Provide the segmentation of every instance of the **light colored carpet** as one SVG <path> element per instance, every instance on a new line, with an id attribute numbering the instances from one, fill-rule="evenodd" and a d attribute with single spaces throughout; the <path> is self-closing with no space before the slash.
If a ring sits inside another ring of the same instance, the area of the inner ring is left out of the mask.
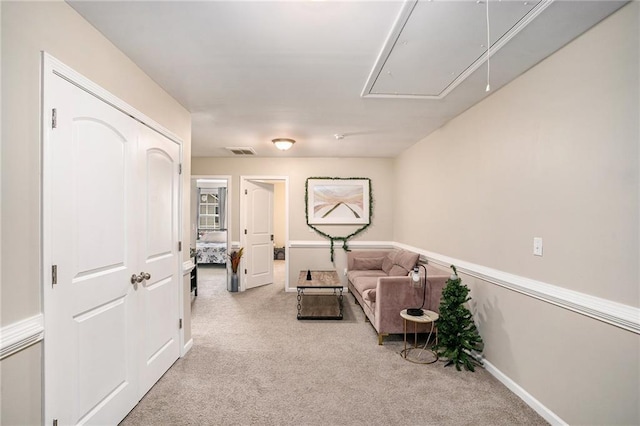
<path id="1" fill-rule="evenodd" d="M 382 347 L 377 344 L 377 335 L 349 294 L 345 296 L 345 319 L 341 321 L 297 321 L 296 316 L 296 293 L 285 293 L 282 278 L 274 284 L 239 293 L 228 293 L 222 270 L 211 267 L 200 267 L 199 296 L 192 301 L 194 347 L 168 371 L 123 421 L 123 425 L 456 425 L 464 424 L 485 425 L 547 424 L 544 420 L 487 372 L 480 368 L 474 373 L 444 367 L 442 362 L 426 365 L 413 364 L 401 358 L 402 336 L 391 336 Z M 277 266 L 278 276 L 282 277 L 283 261 Z"/>

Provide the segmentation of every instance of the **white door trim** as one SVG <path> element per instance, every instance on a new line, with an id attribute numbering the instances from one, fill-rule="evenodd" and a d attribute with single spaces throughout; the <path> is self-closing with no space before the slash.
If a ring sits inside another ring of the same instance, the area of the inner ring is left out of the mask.
<path id="1" fill-rule="evenodd" d="M 240 196 L 244 193 L 247 181 L 279 181 L 284 183 L 285 187 L 285 234 L 284 238 L 285 242 L 285 291 L 289 290 L 289 201 L 289 177 L 278 175 L 240 175 Z M 239 208 L 240 212 L 239 217 L 239 222 L 240 246 L 245 247 L 247 243 L 246 237 L 242 231 L 246 226 L 246 202 L 243 201 L 245 197 L 239 196 Z M 239 291 L 246 291 L 246 279 L 243 268 L 239 268 Z"/>
<path id="2" fill-rule="evenodd" d="M 51 409 L 46 400 L 47 373 L 46 369 L 47 361 L 46 341 L 47 327 L 47 314 L 51 309 L 51 298 L 52 278 L 51 267 L 53 263 L 51 245 L 52 238 L 51 207 L 51 181 L 53 174 L 50 165 L 51 151 L 50 131 L 54 119 L 52 110 L 55 106 L 48 90 L 55 78 L 62 78 L 72 84 L 174 142 L 178 145 L 180 162 L 183 160 L 183 143 L 181 139 L 158 123 L 92 81 L 55 58 L 46 52 L 41 52 L 41 80 L 40 93 L 41 103 L 40 126 L 40 151 L 41 183 L 39 196 L 41 201 L 40 221 L 41 249 L 41 262 L 40 266 L 43 300 L 44 332 L 45 350 L 43 358 L 43 390 L 42 394 L 43 410 L 45 422 L 51 417 L 47 411 Z M 181 175 L 178 191 L 178 203 L 180 207 L 178 211 L 178 235 L 180 241 L 183 237 L 183 216 L 182 212 L 183 200 L 183 179 Z M 176 262 L 176 276 L 182 277 L 182 262 Z M 179 311 L 183 316 L 183 294 L 179 292 Z M 180 344 L 184 346 L 184 328 L 180 333 Z"/>

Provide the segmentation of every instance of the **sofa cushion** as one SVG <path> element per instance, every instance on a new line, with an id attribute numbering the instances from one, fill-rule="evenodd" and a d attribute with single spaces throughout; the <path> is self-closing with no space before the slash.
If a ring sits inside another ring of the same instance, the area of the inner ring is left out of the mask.
<path id="1" fill-rule="evenodd" d="M 371 302 L 375 302 L 376 300 L 376 289 L 374 288 L 372 289 L 368 289 L 363 292 L 363 299 L 366 301 Z"/>
<path id="2" fill-rule="evenodd" d="M 381 269 L 383 270 L 385 274 L 388 274 L 394 264 L 394 260 L 397 253 L 397 251 L 392 251 L 388 253 L 388 254 L 383 260 Z"/>
<path id="3" fill-rule="evenodd" d="M 362 277 L 381 277 L 388 276 L 381 270 L 350 270 L 347 274 L 348 280 L 353 283 L 357 278 Z"/>
<path id="4" fill-rule="evenodd" d="M 353 270 L 382 270 L 382 266 L 384 257 L 367 258 L 368 257 L 355 257 L 353 261 Z"/>
<path id="5" fill-rule="evenodd" d="M 367 290 L 371 289 L 375 289 L 377 285 L 378 277 L 376 276 L 372 277 L 362 276 L 355 279 L 351 281 L 354 287 L 358 293 L 362 295 Z"/>

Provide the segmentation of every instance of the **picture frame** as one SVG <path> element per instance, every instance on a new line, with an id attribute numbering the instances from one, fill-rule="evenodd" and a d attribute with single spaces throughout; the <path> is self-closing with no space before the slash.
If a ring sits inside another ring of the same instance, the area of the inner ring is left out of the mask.
<path id="1" fill-rule="evenodd" d="M 308 178 L 306 182 L 307 206 L 307 224 L 312 225 L 333 224 L 356 225 L 370 225 L 371 190 L 370 179 L 366 178 Z"/>

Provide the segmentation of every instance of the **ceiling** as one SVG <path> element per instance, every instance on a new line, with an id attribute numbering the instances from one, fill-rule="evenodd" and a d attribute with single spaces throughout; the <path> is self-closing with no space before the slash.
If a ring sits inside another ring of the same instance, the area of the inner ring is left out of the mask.
<path id="1" fill-rule="evenodd" d="M 625 1 L 490 1 L 488 5 L 484 1 L 305 1 L 68 1 L 71 6 L 101 32 L 192 114 L 192 156 L 235 156 L 224 147 L 247 147 L 260 157 L 393 157 L 516 77 L 624 5 Z M 298 142 L 287 152 L 278 151 L 270 141 L 277 137 L 293 138 Z M 487 73 L 487 27 L 490 35 L 490 73 Z M 491 91 L 484 91 L 489 80 Z"/>

